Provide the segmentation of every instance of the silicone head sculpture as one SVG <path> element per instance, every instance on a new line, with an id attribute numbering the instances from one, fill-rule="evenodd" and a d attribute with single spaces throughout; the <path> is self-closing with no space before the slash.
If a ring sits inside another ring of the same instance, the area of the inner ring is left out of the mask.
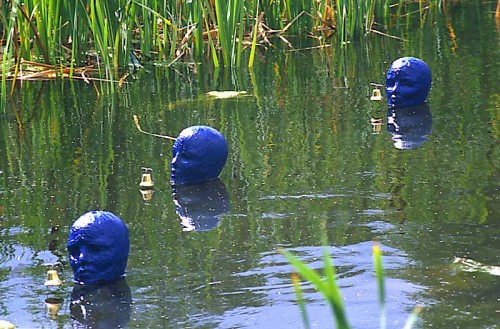
<path id="1" fill-rule="evenodd" d="M 431 70 L 425 62 L 415 57 L 402 57 L 393 62 L 386 75 L 386 91 L 389 107 L 405 107 L 419 105 L 425 102 L 430 90 L 432 79 Z"/>
<path id="2" fill-rule="evenodd" d="M 78 218 L 73 224 L 71 228 L 67 244 L 70 264 L 74 275 L 74 281 L 83 284 L 99 284 L 114 281 L 124 276 L 126 266 L 129 252 L 129 235 L 127 227 L 120 218 L 112 213 L 104 211 L 93 211 L 85 214 Z"/>
<path id="3" fill-rule="evenodd" d="M 228 148 L 226 140 L 220 132 L 210 127 L 204 126 L 193 126 L 183 130 L 179 135 L 174 143 L 172 150 L 173 157 L 171 163 L 171 183 L 175 185 L 178 184 L 188 184 L 208 181 L 216 179 L 219 175 L 225 164 L 228 153 Z"/>

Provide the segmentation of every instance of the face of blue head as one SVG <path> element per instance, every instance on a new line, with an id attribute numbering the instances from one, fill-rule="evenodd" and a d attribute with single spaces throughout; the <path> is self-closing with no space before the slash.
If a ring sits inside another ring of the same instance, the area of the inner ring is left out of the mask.
<path id="1" fill-rule="evenodd" d="M 431 88 L 432 78 L 431 70 L 425 62 L 415 57 L 402 57 L 393 62 L 386 75 L 386 91 L 389 107 L 405 107 L 419 105 L 425 102 Z"/>
<path id="2" fill-rule="evenodd" d="M 178 184 L 187 184 L 203 182 L 213 180 L 217 178 L 224 167 L 228 154 L 228 146 L 226 140 L 222 134 L 217 130 L 207 126 L 193 126 L 183 130 L 177 138 L 172 148 L 171 175 L 171 183 L 175 185 Z"/>
<path id="3" fill-rule="evenodd" d="M 67 244 L 69 255 L 70 264 L 73 271 L 75 282 L 86 284 L 92 284 L 113 281 L 123 277 L 127 263 L 130 245 L 129 240 L 129 233 L 126 226 L 120 218 L 112 213 L 104 211 L 93 211 L 85 214 L 78 218 L 74 223 L 71 228 Z"/>

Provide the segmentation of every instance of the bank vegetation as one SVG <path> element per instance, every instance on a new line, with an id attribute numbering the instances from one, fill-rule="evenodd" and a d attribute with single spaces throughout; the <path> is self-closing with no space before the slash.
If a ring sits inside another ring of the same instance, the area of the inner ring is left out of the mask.
<path id="1" fill-rule="evenodd" d="M 447 10 L 448 0 L 306 0 L 296 1 L 274 0 L 225 0 L 118 0 L 114 1 L 96 0 L 65 1 L 61 0 L 8 0 L 0 3 L 1 56 L 2 94 L 7 94 L 6 81 L 14 81 L 11 88 L 20 80 L 66 78 L 111 82 L 111 90 L 128 76 L 128 68 L 137 69 L 144 62 L 155 62 L 168 66 L 178 62 L 194 63 L 207 61 L 217 67 L 229 67 L 252 66 L 256 64 L 256 55 L 260 50 L 273 48 L 278 44 L 286 49 L 293 50 L 302 49 L 294 40 L 307 40 L 310 48 L 348 47 L 349 43 L 374 33 L 393 37 L 385 30 L 402 19 L 424 22 L 429 13 L 440 13 Z"/>

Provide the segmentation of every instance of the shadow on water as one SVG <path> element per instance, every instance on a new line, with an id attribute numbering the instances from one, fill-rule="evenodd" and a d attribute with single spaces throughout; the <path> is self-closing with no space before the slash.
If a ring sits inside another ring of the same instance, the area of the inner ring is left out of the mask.
<path id="1" fill-rule="evenodd" d="M 378 306 L 371 262 L 371 241 L 378 240 L 386 254 L 384 261 L 388 275 L 388 328 L 401 328 L 401 322 L 416 303 L 426 304 L 421 327 L 495 327 L 498 279 L 486 273 L 465 273 L 452 265 L 454 257 L 468 257 L 486 264 L 498 265 L 499 208 L 499 105 L 498 78 L 500 74 L 498 37 L 493 18 L 480 4 L 471 10 L 450 10 L 448 15 L 429 16 L 421 27 L 398 26 L 394 32 L 413 36 L 408 42 L 372 34 L 366 41 L 341 49 L 261 53 L 263 61 L 252 70 L 215 70 L 200 64 L 193 73 L 192 67 L 179 63 L 174 69 L 150 66 L 112 97 L 97 96 L 92 86 L 76 82 L 30 82 L 17 89 L 5 114 L 0 117 L 0 294 L 0 316 L 22 327 L 72 327 L 71 308 L 66 302 L 54 320 L 45 311 L 44 263 L 67 262 L 65 244 L 72 221 L 90 209 L 106 209 L 119 215 L 129 227 L 132 243 L 126 278 L 134 301 L 127 327 L 266 328 L 302 328 L 289 275 L 293 269 L 275 249 L 290 248 L 315 269 L 321 269 L 321 236 L 326 232 L 354 328 L 378 328 Z M 144 130 L 175 136 L 188 125 L 205 124 L 222 131 L 229 145 L 229 158 L 219 180 L 208 186 L 171 190 L 168 167 L 172 143 L 138 133 L 131 115 L 138 114 Z M 433 84 L 427 106 L 419 111 L 389 111 L 384 133 L 374 134 L 371 125 L 371 83 L 381 83 L 392 60 L 403 55 L 416 55 L 425 59 L 433 71 Z M 323 328 L 333 328 L 325 302 L 304 282 L 311 320 Z M 154 195 L 146 202 L 138 191 L 142 166 L 155 171 Z M 247 90 L 247 96 L 223 99 L 206 96 L 211 90 Z M 66 269 L 58 296 L 70 301 L 70 273 Z M 398 151 L 397 146 L 410 144 L 413 148 Z M 200 230 L 195 234 L 184 232 L 186 228 Z"/>

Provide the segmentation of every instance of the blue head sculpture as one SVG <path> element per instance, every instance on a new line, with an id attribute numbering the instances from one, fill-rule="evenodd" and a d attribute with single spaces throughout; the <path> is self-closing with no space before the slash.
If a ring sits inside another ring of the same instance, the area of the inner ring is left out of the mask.
<path id="1" fill-rule="evenodd" d="M 393 62 L 386 75 L 386 91 L 389 107 L 405 107 L 419 105 L 425 102 L 431 88 L 432 78 L 431 70 L 425 62 L 420 59 L 413 57 L 402 57 Z"/>
<path id="2" fill-rule="evenodd" d="M 222 134 L 217 130 L 207 126 L 193 126 L 185 129 L 181 132 L 174 143 L 172 150 L 173 157 L 171 163 L 171 182 L 173 185 L 180 184 L 188 184 L 208 181 L 216 179 L 219 175 L 225 164 L 228 154 L 228 146 L 226 140 Z"/>
<path id="3" fill-rule="evenodd" d="M 112 213 L 104 211 L 93 211 L 85 214 L 78 218 L 73 224 L 71 228 L 67 244 L 70 264 L 74 275 L 74 281 L 83 284 L 99 284 L 114 281 L 123 277 L 127 263 L 130 245 L 129 240 L 129 233 L 127 228 L 123 221 L 117 216 Z"/>

